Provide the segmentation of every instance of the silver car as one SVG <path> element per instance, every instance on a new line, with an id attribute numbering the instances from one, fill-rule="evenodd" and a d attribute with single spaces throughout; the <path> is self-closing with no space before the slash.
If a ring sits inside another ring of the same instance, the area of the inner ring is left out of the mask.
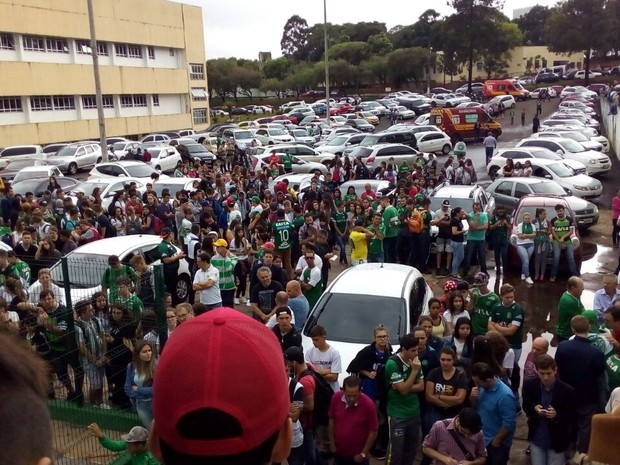
<path id="1" fill-rule="evenodd" d="M 71 144 L 61 149 L 54 154 L 47 157 L 46 164 L 53 165 L 60 169 L 61 171 L 66 172 L 71 175 L 75 175 L 79 170 L 93 167 L 102 161 L 102 155 L 100 145 L 86 143 L 88 144 Z"/>

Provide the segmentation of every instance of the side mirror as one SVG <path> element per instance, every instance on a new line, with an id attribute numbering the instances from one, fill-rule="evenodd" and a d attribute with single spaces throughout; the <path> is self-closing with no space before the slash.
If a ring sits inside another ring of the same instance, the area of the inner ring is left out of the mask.
<path id="1" fill-rule="evenodd" d="M 572 196 L 573 194 L 572 190 L 568 189 L 569 188 L 564 188 L 565 191 L 568 196 Z"/>
<path id="2" fill-rule="evenodd" d="M 553 179 L 553 177 L 549 174 L 547 174 L 543 176 L 547 179 Z"/>

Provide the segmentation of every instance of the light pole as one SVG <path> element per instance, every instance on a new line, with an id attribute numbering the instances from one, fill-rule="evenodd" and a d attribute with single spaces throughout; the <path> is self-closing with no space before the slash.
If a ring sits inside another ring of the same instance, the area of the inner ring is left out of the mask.
<path id="1" fill-rule="evenodd" d="M 96 36 L 93 0 L 87 0 L 90 35 L 90 40 L 91 52 L 93 63 L 93 69 L 95 85 L 95 90 L 99 129 L 100 143 L 102 154 L 102 162 L 108 162 L 108 152 L 106 138 L 105 123 L 105 119 L 103 107 L 101 86 L 98 57 Z"/>
<path id="2" fill-rule="evenodd" d="M 326 121 L 329 126 L 330 110 L 330 91 L 329 80 L 328 47 L 328 42 L 327 19 L 327 10 L 326 6 L 327 0 L 323 0 L 324 5 L 324 49 L 325 71 L 325 82 L 326 104 Z"/>
<path id="3" fill-rule="evenodd" d="M 427 68 L 428 73 L 427 78 L 427 94 L 430 94 L 430 87 L 431 67 L 431 57 L 433 49 L 430 45 L 430 42 L 429 44 L 429 51 L 427 61 Z"/>

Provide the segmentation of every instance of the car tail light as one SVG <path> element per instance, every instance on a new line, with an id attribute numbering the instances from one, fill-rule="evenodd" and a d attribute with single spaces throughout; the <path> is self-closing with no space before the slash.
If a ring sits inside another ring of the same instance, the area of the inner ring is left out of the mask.
<path id="1" fill-rule="evenodd" d="M 366 164 L 373 164 L 375 160 L 375 158 L 376 157 L 372 156 L 370 157 L 366 160 Z"/>

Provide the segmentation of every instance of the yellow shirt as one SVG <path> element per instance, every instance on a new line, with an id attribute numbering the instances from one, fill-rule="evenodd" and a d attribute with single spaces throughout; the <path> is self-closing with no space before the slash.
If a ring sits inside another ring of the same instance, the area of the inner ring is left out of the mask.
<path id="1" fill-rule="evenodd" d="M 367 238 L 365 233 L 356 231 L 351 231 L 349 238 L 352 245 L 352 249 L 351 258 L 355 260 L 366 260 L 368 255 L 368 251 Z"/>

